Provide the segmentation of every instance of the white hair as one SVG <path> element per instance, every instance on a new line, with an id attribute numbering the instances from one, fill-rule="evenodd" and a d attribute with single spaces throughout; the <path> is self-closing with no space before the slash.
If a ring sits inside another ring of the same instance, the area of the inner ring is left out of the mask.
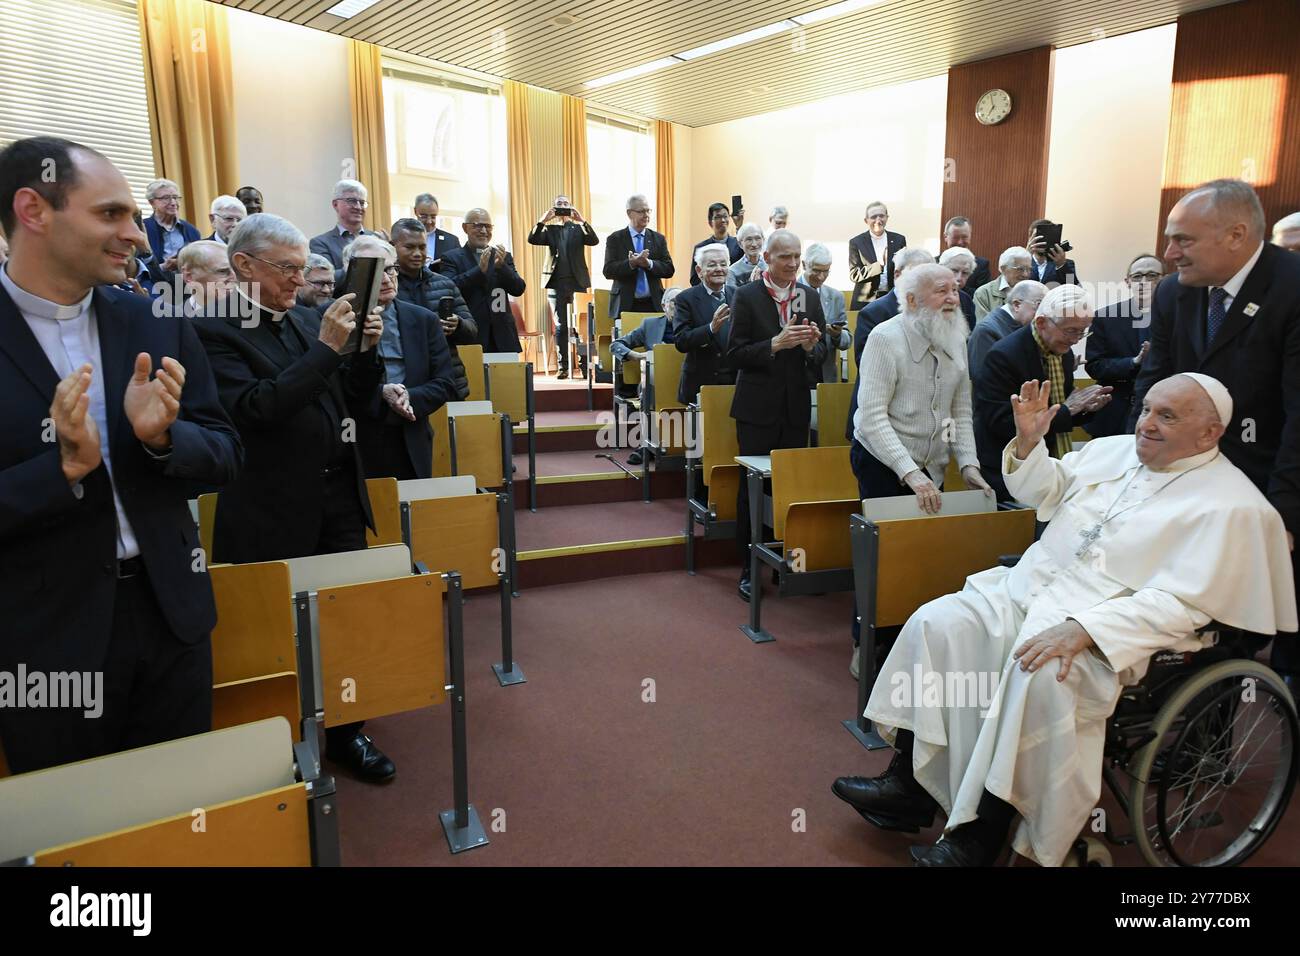
<path id="1" fill-rule="evenodd" d="M 763 237 L 763 232 L 760 226 L 755 223 L 750 222 L 743 225 L 737 234 L 737 241 L 742 241 L 752 235 L 757 235 L 761 240 Z"/>
<path id="2" fill-rule="evenodd" d="M 1015 264 L 1023 264 L 1027 266 L 1031 263 L 1032 258 L 1031 254 L 1027 248 L 1020 246 L 1012 246 L 1004 250 L 1000 256 L 998 262 L 998 266 L 999 270 Z"/>
<path id="3" fill-rule="evenodd" d="M 1300 229 L 1300 212 L 1295 212 L 1284 217 L 1276 222 L 1273 228 L 1273 238 L 1275 242 L 1279 239 L 1284 232 Z"/>
<path id="4" fill-rule="evenodd" d="M 1256 192 L 1250 184 L 1242 180 L 1224 178 L 1201 184 L 1183 196 L 1180 202 L 1203 196 L 1208 197 L 1210 209 L 1223 224 L 1225 219 L 1247 223 L 1255 237 L 1264 238 L 1266 222 L 1264 210 Z"/>
<path id="5" fill-rule="evenodd" d="M 804 252 L 803 260 L 807 266 L 822 265 L 830 266 L 832 262 L 832 256 L 830 250 L 823 244 L 819 242 L 814 242 L 809 245 Z"/>
<path id="6" fill-rule="evenodd" d="M 304 269 L 308 272 L 323 268 L 329 269 L 333 273 L 335 268 L 331 260 L 324 256 L 316 253 L 311 253 L 308 257 Z"/>
<path id="7" fill-rule="evenodd" d="M 235 197 L 230 195 L 220 195 L 213 200 L 210 207 L 210 214 L 215 215 L 222 210 L 228 209 L 246 214 L 247 210 L 243 203 Z"/>
<path id="8" fill-rule="evenodd" d="M 909 269 L 913 266 L 934 264 L 935 260 L 933 255 L 924 247 L 909 246 L 898 251 L 893 258 L 896 278 L 904 270 Z"/>
<path id="9" fill-rule="evenodd" d="M 179 187 L 174 181 L 167 179 L 156 179 L 147 184 L 145 191 L 145 196 L 147 201 L 152 201 L 156 196 L 158 192 L 167 187 L 174 189 L 179 193 Z"/>
<path id="10" fill-rule="evenodd" d="M 1062 316 L 1068 310 L 1073 311 L 1081 305 L 1091 310 L 1093 306 L 1091 297 L 1085 288 L 1072 284 L 1065 284 L 1056 287 L 1047 292 L 1038 306 L 1034 317 L 1044 316 L 1054 321 Z"/>
<path id="11" fill-rule="evenodd" d="M 696 266 L 701 266 L 704 256 L 709 253 L 714 253 L 721 254 L 726 261 L 730 262 L 730 251 L 725 244 L 716 242 L 700 246 L 695 249 L 694 256 L 694 262 Z"/>
<path id="12" fill-rule="evenodd" d="M 905 274 L 897 277 L 896 288 L 900 311 L 906 308 L 907 296 L 916 294 L 918 289 L 927 279 L 930 281 L 941 280 L 945 281 L 953 279 L 951 270 L 946 266 L 935 264 L 931 256 L 931 262 L 914 264 L 906 269 Z"/>
<path id="13" fill-rule="evenodd" d="M 333 189 L 332 199 L 336 200 L 344 198 L 348 195 L 353 193 L 358 194 L 360 198 L 364 199 L 368 197 L 368 192 L 366 188 L 361 182 L 351 179 L 341 179 L 335 185 Z"/>
<path id="14" fill-rule="evenodd" d="M 769 219 L 780 217 L 788 217 L 788 208 L 782 205 L 777 205 L 772 208 Z"/>
<path id="15" fill-rule="evenodd" d="M 939 257 L 937 264 L 951 268 L 956 268 L 961 263 L 965 263 L 973 270 L 976 264 L 974 255 L 963 247 L 954 246 L 943 251 Z"/>
<path id="16" fill-rule="evenodd" d="M 342 259 L 345 268 L 348 264 L 352 256 L 370 252 L 379 252 L 386 260 L 390 258 L 396 260 L 396 249 L 388 242 L 377 236 L 371 235 L 362 235 L 350 242 L 342 251 Z"/>
<path id="17" fill-rule="evenodd" d="M 227 253 L 232 265 L 236 254 L 242 252 L 251 256 L 257 256 L 273 246 L 307 247 L 307 240 L 304 234 L 288 220 L 270 213 L 259 213 L 247 217 L 234 229 L 227 242 Z"/>
<path id="18" fill-rule="evenodd" d="M 661 302 L 661 309 L 667 319 L 671 322 L 675 315 L 675 299 L 684 289 L 680 287 L 671 287 L 664 291 Z"/>
<path id="19" fill-rule="evenodd" d="M 629 196 L 625 204 L 625 211 L 629 211 L 636 201 L 649 205 L 648 199 L 646 198 L 644 194 L 634 194 Z"/>
<path id="20" fill-rule="evenodd" d="M 1049 289 L 1043 284 L 1035 280 L 1024 280 L 1019 282 L 1009 290 L 1005 301 L 1009 304 L 1016 301 L 1025 302 L 1033 302 L 1036 306 L 1047 294 Z"/>

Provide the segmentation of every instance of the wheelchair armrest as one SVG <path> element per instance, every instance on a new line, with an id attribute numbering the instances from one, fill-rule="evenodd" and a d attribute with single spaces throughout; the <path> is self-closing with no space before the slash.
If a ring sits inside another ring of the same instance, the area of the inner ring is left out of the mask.
<path id="1" fill-rule="evenodd" d="M 1008 554 L 1006 555 L 1000 555 L 998 559 L 1000 566 L 1011 568 L 1017 566 L 1023 554 Z"/>

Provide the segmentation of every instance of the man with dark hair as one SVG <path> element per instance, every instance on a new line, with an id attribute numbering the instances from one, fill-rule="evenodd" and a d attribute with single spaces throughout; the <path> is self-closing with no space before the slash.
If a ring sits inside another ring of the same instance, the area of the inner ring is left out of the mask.
<path id="1" fill-rule="evenodd" d="M 429 267 L 436 272 L 441 271 L 441 257 L 446 253 L 461 246 L 459 239 L 452 234 L 437 227 L 440 205 L 438 199 L 430 193 L 423 193 L 415 197 L 413 208 L 415 217 L 424 227 L 426 234 L 426 252 Z M 396 236 L 391 236 L 392 241 L 396 243 Z"/>
<path id="2" fill-rule="evenodd" d="M 1097 438 L 1126 433 L 1133 401 L 1134 384 L 1150 347 L 1150 309 L 1156 285 L 1164 275 L 1162 260 L 1152 255 L 1139 255 L 1132 260 L 1126 270 L 1126 284 L 1132 298 L 1096 311 L 1086 349 L 1087 372 L 1097 383 L 1113 387 L 1111 402 L 1083 426 L 1092 438 Z"/>
<path id="3" fill-rule="evenodd" d="M 248 216 L 264 212 L 263 196 L 257 188 L 250 186 L 243 186 L 236 191 L 235 195 L 244 205 Z"/>
<path id="4" fill-rule="evenodd" d="M 568 196 L 559 195 L 552 206 L 535 225 L 528 237 L 529 244 L 549 247 L 551 255 L 545 272 L 548 276 L 545 286 L 553 297 L 556 319 L 556 345 L 559 370 L 556 378 L 568 378 L 569 350 L 569 309 L 575 292 L 588 292 L 591 283 L 585 255 L 585 247 L 599 245 L 599 237 L 591 226 L 573 206 Z M 580 356 L 582 376 L 586 377 L 586 359 Z"/>
<path id="5" fill-rule="evenodd" d="M 726 204 L 716 201 L 708 207 L 708 220 L 713 235 L 695 244 L 691 253 L 694 258 L 695 251 L 704 246 L 716 243 L 725 245 L 729 251 L 730 263 L 735 263 L 745 255 L 744 251 L 737 238 L 728 234 L 728 228 L 732 220 Z M 700 279 L 696 271 L 691 269 L 691 286 L 700 284 Z"/>
<path id="6" fill-rule="evenodd" d="M 464 400 L 470 392 L 463 360 L 458 356 L 457 345 L 472 345 L 478 342 L 477 324 L 454 281 L 449 277 L 435 271 L 428 259 L 425 228 L 419 219 L 403 218 L 394 223 L 390 232 L 397 257 L 397 299 L 422 307 L 440 316 L 440 303 L 443 298 L 451 298 L 451 314 L 439 321 L 448 345 L 455 391 L 454 400 Z"/>
<path id="7" fill-rule="evenodd" d="M 1027 247 L 1032 257 L 1031 274 L 1028 278 L 1036 279 L 1050 289 L 1059 284 L 1080 284 L 1077 274 L 1077 268 L 1073 260 L 1069 258 L 1066 250 L 1059 243 L 1049 249 L 1041 234 L 1042 228 L 1056 225 L 1051 219 L 1036 219 L 1030 226 Z"/>
<path id="8" fill-rule="evenodd" d="M 0 672 L 94 674 L 94 694 L 84 709 L 0 707 L 0 737 L 11 771 L 21 773 L 210 730 L 212 671 L 209 635 L 216 607 L 187 499 L 235 479 L 244 456 L 239 437 L 220 404 L 207 358 L 188 321 L 178 315 L 154 314 L 148 299 L 107 288 L 124 281 L 134 245 L 144 239 L 133 219 L 136 205 L 126 179 L 103 155 L 53 136 L 15 141 L 0 152 L 0 224 L 13 246 L 0 275 L 0 458 L 0 562 L 6 582 L 0 590 Z"/>

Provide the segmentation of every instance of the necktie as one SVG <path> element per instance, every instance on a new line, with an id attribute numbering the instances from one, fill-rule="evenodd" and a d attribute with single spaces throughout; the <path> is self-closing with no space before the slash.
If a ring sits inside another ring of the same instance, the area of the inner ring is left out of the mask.
<path id="1" fill-rule="evenodd" d="M 1209 297 L 1209 307 L 1207 317 L 1207 346 L 1212 345 L 1216 336 L 1226 317 L 1226 301 L 1228 294 L 1225 288 L 1212 288 Z"/>
<path id="2" fill-rule="evenodd" d="M 645 270 L 638 268 L 635 290 L 635 296 L 638 298 L 645 298 L 649 296 L 648 278 Z M 634 243 L 634 250 L 638 255 L 643 252 L 644 244 L 644 238 L 642 233 L 637 233 L 633 235 Z"/>

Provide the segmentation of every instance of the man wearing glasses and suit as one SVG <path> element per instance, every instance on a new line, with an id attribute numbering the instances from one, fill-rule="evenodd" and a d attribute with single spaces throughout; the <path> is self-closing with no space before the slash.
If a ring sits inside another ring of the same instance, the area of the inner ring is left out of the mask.
<path id="1" fill-rule="evenodd" d="M 556 196 L 553 205 L 536 224 L 528 237 L 529 244 L 549 247 L 550 258 L 546 271 L 548 278 L 545 286 L 553 295 L 557 326 L 556 344 L 559 369 L 557 378 L 568 378 L 569 310 L 575 292 L 587 292 L 590 287 L 590 277 L 586 262 L 585 247 L 599 245 L 599 236 L 565 195 Z M 580 357 L 583 378 L 586 374 L 585 358 Z"/>
<path id="2" fill-rule="evenodd" d="M 653 313 L 659 311 L 663 293 L 663 280 L 673 277 L 675 271 L 664 236 L 648 228 L 650 209 L 645 196 L 636 193 L 628 199 L 625 207 L 629 222 L 629 226 L 610 235 L 606 238 L 603 275 L 611 281 L 609 313 L 615 319 L 622 311 Z"/>
<path id="3" fill-rule="evenodd" d="M 332 206 L 336 216 L 336 222 L 333 228 L 312 238 L 309 245 L 310 253 L 321 255 L 330 260 L 336 270 L 343 268 L 342 250 L 358 236 L 376 234 L 362 227 L 368 205 L 366 186 L 355 180 L 344 179 L 337 182 L 333 191 Z"/>

